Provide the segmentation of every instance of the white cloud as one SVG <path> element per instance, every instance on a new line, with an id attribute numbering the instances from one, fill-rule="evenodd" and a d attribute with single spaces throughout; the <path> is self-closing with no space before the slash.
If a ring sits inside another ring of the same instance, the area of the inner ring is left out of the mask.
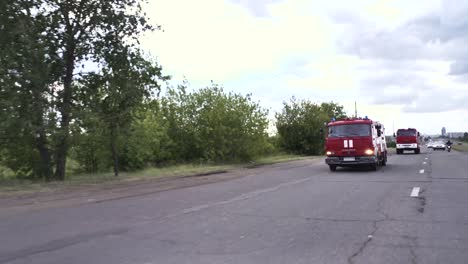
<path id="1" fill-rule="evenodd" d="M 249 0 L 230 0 L 231 2 L 236 3 L 247 8 L 247 10 L 251 11 L 252 14 L 259 17 L 265 17 L 270 16 L 269 7 L 271 4 L 276 3 L 283 1 L 284 0 L 253 0 L 255 1 Z"/>
<path id="2" fill-rule="evenodd" d="M 189 79 L 212 80 L 227 82 L 254 72 L 273 72 L 287 57 L 300 55 L 312 51 L 318 52 L 328 47 L 328 36 L 322 21 L 317 17 L 292 14 L 288 15 L 287 11 L 280 8 L 271 8 L 274 19 L 259 18 L 251 15 L 247 10 L 234 3 L 216 0 L 189 1 L 179 0 L 160 0 L 151 2 L 150 8 L 156 10 L 150 14 L 156 22 L 162 24 L 165 32 L 156 32 L 145 37 L 142 42 L 145 47 L 154 51 L 158 56 L 161 63 L 171 72 L 186 75 Z"/>
<path id="3" fill-rule="evenodd" d="M 428 0 L 423 2 L 400 0 L 359 0 L 353 1 L 331 0 L 202 0 L 198 1 L 178 0 L 152 0 L 145 10 L 154 22 L 162 25 L 165 32 L 153 32 L 142 39 L 143 47 L 156 55 L 168 74 L 174 75 L 176 81 L 185 75 L 194 86 L 208 85 L 211 79 L 224 85 L 227 90 L 243 93 L 250 93 L 266 107 L 276 111 L 281 110 L 281 102 L 293 96 L 317 101 L 334 101 L 343 104 L 351 114 L 354 110 L 354 101 L 358 101 L 361 110 L 386 123 L 387 127 L 395 121 L 395 126 L 418 126 L 430 133 L 437 133 L 444 124 L 450 130 L 468 130 L 462 122 L 450 122 L 450 116 L 467 112 L 468 106 L 463 103 L 468 94 L 463 88 L 467 82 L 468 40 L 468 4 L 453 0 Z M 445 100 L 440 104 L 428 104 L 435 98 Z"/>

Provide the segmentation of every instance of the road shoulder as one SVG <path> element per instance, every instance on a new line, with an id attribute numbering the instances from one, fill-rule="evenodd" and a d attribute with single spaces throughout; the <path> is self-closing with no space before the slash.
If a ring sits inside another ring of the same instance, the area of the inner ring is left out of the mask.
<path id="1" fill-rule="evenodd" d="M 217 171 L 192 175 L 185 175 L 174 177 L 168 177 L 150 178 L 138 180 L 88 185 L 67 186 L 63 188 L 52 191 L 39 192 L 0 194 L 0 217 L 6 216 L 27 211 L 61 207 L 74 206 L 91 203 L 100 203 L 108 201 L 116 200 L 153 194 L 166 191 L 232 180 L 248 176 L 253 176 L 257 174 L 263 173 L 268 170 L 273 170 L 284 167 L 289 167 L 293 168 L 307 164 L 323 161 L 321 157 L 311 157 L 298 160 L 249 166 L 223 171 Z"/>

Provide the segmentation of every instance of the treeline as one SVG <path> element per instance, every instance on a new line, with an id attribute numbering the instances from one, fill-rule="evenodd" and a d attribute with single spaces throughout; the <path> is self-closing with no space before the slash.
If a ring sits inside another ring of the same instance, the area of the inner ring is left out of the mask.
<path id="1" fill-rule="evenodd" d="M 0 4 L 0 137 L 0 155 L 2 162 L 19 176 L 41 178 L 49 180 L 64 180 L 70 147 L 74 145 L 72 135 L 85 130 L 89 122 L 100 122 L 110 137 L 111 149 L 114 157 L 118 156 L 117 149 L 119 131 L 126 125 L 131 114 L 145 99 L 153 95 L 160 88 L 160 82 L 168 80 L 161 73 L 161 67 L 142 52 L 138 40 L 142 33 L 159 28 L 149 23 L 143 12 L 139 1 L 131 0 L 92 1 L 58 0 L 2 0 Z M 98 119 L 86 119 L 90 112 Z M 91 68 L 98 68 L 93 71 L 86 71 Z"/>
<path id="2" fill-rule="evenodd" d="M 268 111 L 248 95 L 225 92 L 222 87 L 214 83 L 205 88 L 195 89 L 185 82 L 161 95 L 161 85 L 171 79 L 162 73 L 162 67 L 140 49 L 138 39 L 142 32 L 159 29 L 147 21 L 139 2 L 132 0 L 90 1 L 54 0 L 5 0 L 0 3 L 0 89 L 0 179 L 7 169 L 14 177 L 50 180 L 65 180 L 67 161 L 76 161 L 83 172 L 97 172 L 113 170 L 116 176 L 121 169 L 126 171 L 181 162 L 242 162 L 279 151 L 309 155 L 320 154 L 323 149 L 323 126 L 330 118 L 344 116 L 343 107 L 333 102 L 319 104 L 304 100 L 291 99 L 276 116 L 277 134 L 268 135 Z"/>
<path id="3" fill-rule="evenodd" d="M 465 132 L 462 138 L 461 139 L 466 142 L 468 142 L 468 132 Z"/>
<path id="4" fill-rule="evenodd" d="M 279 146 L 286 151 L 297 154 L 314 155 L 322 154 L 324 148 L 325 124 L 330 121 L 332 117 L 339 118 L 347 117 L 342 106 L 333 102 L 318 104 L 314 103 L 309 100 L 298 100 L 294 97 L 288 102 L 284 102 L 282 111 L 276 114 L 276 124 L 278 135 Z"/>
<path id="5" fill-rule="evenodd" d="M 458 138 L 459 140 L 464 142 L 468 142 L 468 132 L 464 132 L 463 136 Z"/>
<path id="6" fill-rule="evenodd" d="M 98 114 L 88 113 L 82 121 L 81 129 L 71 134 L 74 142 L 72 149 L 72 157 L 80 163 L 87 172 L 107 171 L 112 165 L 116 169 L 131 170 L 139 169 L 149 166 L 156 166 L 182 162 L 239 162 L 251 160 L 257 156 L 274 152 L 274 147 L 269 140 L 267 132 L 268 122 L 268 111 L 253 101 L 250 96 L 224 92 L 222 88 L 215 84 L 189 93 L 185 83 L 174 89 L 169 89 L 165 96 L 144 102 L 125 119 L 114 133 L 114 138 L 109 128 Z"/>

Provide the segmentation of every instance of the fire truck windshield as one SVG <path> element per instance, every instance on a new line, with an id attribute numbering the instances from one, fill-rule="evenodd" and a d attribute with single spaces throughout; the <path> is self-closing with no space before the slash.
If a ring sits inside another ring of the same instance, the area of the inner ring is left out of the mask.
<path id="1" fill-rule="evenodd" d="M 416 131 L 414 130 L 398 130 L 397 132 L 397 136 L 416 136 Z"/>
<path id="2" fill-rule="evenodd" d="M 371 134 L 370 125 L 366 124 L 347 124 L 345 125 L 340 125 L 330 126 L 328 130 L 328 137 L 338 137 L 357 136 L 370 136 Z"/>

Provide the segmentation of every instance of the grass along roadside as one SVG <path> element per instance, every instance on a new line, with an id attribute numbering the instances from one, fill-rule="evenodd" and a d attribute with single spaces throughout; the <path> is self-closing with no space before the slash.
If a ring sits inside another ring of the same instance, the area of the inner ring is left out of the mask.
<path id="1" fill-rule="evenodd" d="M 459 145 L 456 143 L 452 145 L 452 148 L 457 151 L 466 152 L 468 152 L 468 144 L 466 143 L 461 144 L 463 145 Z"/>
<path id="2" fill-rule="evenodd" d="M 154 167 L 139 171 L 131 172 L 123 172 L 116 178 L 111 172 L 94 174 L 81 174 L 69 176 L 64 182 L 35 182 L 16 179 L 12 178 L 0 180 L 0 196 L 13 194 L 14 195 L 31 193 L 32 192 L 50 192 L 70 187 L 85 186 L 133 181 L 171 177 L 180 177 L 224 172 L 236 169 L 253 167 L 277 163 L 298 160 L 309 159 L 312 157 L 308 157 L 293 155 L 282 154 L 270 156 L 260 158 L 250 163 L 209 165 L 203 164 L 184 164 L 158 168 Z"/>

